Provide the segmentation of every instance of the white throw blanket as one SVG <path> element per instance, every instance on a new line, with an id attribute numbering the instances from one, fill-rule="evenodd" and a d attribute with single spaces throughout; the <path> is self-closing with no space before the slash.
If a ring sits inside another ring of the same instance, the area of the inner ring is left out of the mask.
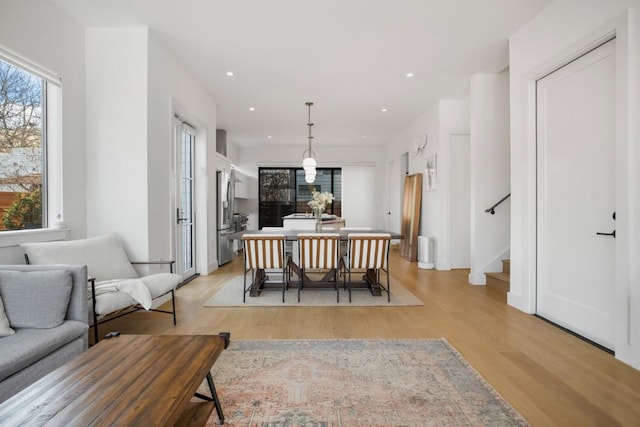
<path id="1" fill-rule="evenodd" d="M 110 292 L 115 292 L 119 291 L 127 294 L 142 306 L 146 310 L 150 310 L 152 303 L 152 296 L 147 286 L 139 279 L 115 279 L 117 280 L 112 280 L 97 282 L 95 284 L 95 288 L 96 296 Z"/>

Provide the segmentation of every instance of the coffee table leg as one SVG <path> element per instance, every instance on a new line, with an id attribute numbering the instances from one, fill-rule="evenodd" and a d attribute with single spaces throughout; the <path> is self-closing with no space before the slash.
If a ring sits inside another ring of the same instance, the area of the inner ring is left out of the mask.
<path id="1" fill-rule="evenodd" d="M 220 424 L 224 424 L 224 417 L 220 402 L 216 391 L 212 377 L 210 372 L 209 372 L 206 377 L 212 396 L 216 409 L 220 422 Z"/>
<path id="2" fill-rule="evenodd" d="M 224 417 L 220 402 L 216 391 L 212 377 L 210 371 L 206 377 L 207 382 L 211 393 L 211 397 L 203 395 L 203 394 L 196 392 L 195 396 L 199 398 L 210 402 L 213 401 L 220 421 L 220 424 L 224 424 Z"/>

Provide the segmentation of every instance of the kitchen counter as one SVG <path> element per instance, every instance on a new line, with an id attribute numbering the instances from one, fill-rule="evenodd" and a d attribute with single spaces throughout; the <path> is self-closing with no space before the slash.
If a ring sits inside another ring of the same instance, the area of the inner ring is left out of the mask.
<path id="1" fill-rule="evenodd" d="M 283 217 L 283 226 L 285 230 L 315 230 L 315 219 L 312 214 L 300 213 L 295 213 Z M 334 215 L 323 214 L 323 218 L 322 221 L 323 227 L 339 228 L 345 226 L 345 222 L 344 218 L 341 218 Z"/>

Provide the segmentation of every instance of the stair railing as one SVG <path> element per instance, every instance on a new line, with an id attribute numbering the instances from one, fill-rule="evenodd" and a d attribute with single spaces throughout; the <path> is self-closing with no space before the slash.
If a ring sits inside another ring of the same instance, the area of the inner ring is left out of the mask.
<path id="1" fill-rule="evenodd" d="M 489 213 L 492 215 L 496 214 L 495 213 L 495 208 L 505 201 L 506 199 L 510 197 L 510 193 L 509 193 L 491 207 L 485 210 L 485 212 Z"/>

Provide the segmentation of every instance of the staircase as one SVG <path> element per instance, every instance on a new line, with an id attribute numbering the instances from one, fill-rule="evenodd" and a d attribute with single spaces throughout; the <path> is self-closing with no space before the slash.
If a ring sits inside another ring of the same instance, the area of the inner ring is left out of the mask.
<path id="1" fill-rule="evenodd" d="M 492 288 L 501 293 L 504 293 L 505 297 L 510 288 L 510 260 L 502 260 L 503 268 L 503 272 L 489 273 L 485 273 L 486 279 L 486 285 Z"/>

